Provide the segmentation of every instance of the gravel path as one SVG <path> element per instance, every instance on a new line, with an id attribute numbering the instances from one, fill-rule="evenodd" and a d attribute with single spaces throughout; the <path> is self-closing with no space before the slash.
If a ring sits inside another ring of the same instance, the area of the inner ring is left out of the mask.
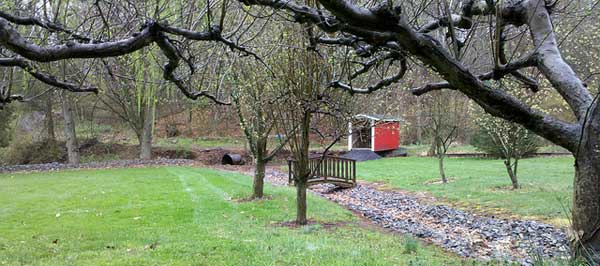
<path id="1" fill-rule="evenodd" d="M 315 193 L 333 201 L 363 216 L 381 227 L 401 233 L 409 234 L 440 246 L 463 257 L 469 257 L 481 260 L 504 260 L 519 263 L 523 265 L 531 265 L 534 257 L 558 258 L 567 258 L 569 249 L 567 236 L 563 230 L 547 224 L 529 220 L 509 220 L 483 216 L 459 210 L 443 205 L 433 205 L 413 195 L 396 191 L 381 190 L 372 184 L 364 183 L 350 189 L 339 189 L 332 185 L 319 185 L 311 188 Z M 270 169 L 266 181 L 279 185 L 287 185 L 287 174 Z"/>

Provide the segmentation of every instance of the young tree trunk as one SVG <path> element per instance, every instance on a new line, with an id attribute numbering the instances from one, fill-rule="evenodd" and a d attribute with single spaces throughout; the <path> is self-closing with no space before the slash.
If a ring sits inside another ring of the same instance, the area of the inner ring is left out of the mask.
<path id="1" fill-rule="evenodd" d="M 510 157 L 504 160 L 505 167 L 506 165 L 507 172 L 511 180 L 513 189 L 519 189 L 519 185 L 517 175 L 518 160 L 517 162 L 516 160 L 514 166 L 512 165 Z"/>
<path id="2" fill-rule="evenodd" d="M 266 166 L 267 162 L 265 158 L 267 155 L 267 150 L 268 136 L 258 136 L 255 142 L 256 143 L 254 156 L 255 158 L 255 171 L 253 189 L 253 198 L 262 198 L 264 194 L 264 182 Z"/>
<path id="3" fill-rule="evenodd" d="M 211 122 L 212 127 L 211 129 L 213 134 L 218 134 L 218 126 L 220 118 L 220 110 L 219 106 L 214 106 L 213 109 L 212 124 Z"/>
<path id="4" fill-rule="evenodd" d="M 73 117 L 72 106 L 69 97 L 65 93 L 61 93 L 61 98 L 63 114 L 64 122 L 64 130 L 68 155 L 68 164 L 79 164 L 80 161 L 79 148 L 76 135 L 74 118 Z"/>
<path id="5" fill-rule="evenodd" d="M 438 159 L 438 164 L 439 168 L 440 176 L 444 184 L 445 184 L 448 182 L 447 178 L 445 174 L 444 163 L 444 156 L 443 154 L 439 154 L 437 155 Z"/>
<path id="6" fill-rule="evenodd" d="M 422 123 L 421 119 L 422 113 L 420 106 L 421 106 L 421 97 L 416 97 L 417 104 L 415 104 L 419 107 L 416 113 L 416 141 L 419 146 L 422 142 Z"/>
<path id="7" fill-rule="evenodd" d="M 191 107 L 189 107 L 188 117 L 187 134 L 190 137 L 194 136 L 193 135 L 192 120 L 193 122 L 193 108 Z"/>
<path id="8" fill-rule="evenodd" d="M 52 96 L 52 92 L 49 92 L 47 98 L 46 97 L 45 116 L 45 125 L 47 133 L 46 135 L 46 139 L 52 141 L 56 141 L 56 137 L 55 133 L 53 115 L 52 111 L 53 107 Z"/>
<path id="9" fill-rule="evenodd" d="M 261 158 L 261 159 L 256 158 L 258 159 L 255 159 L 255 169 L 253 187 L 253 198 L 258 199 L 262 198 L 264 195 L 264 182 L 266 166 L 266 162 Z"/>
<path id="10" fill-rule="evenodd" d="M 581 143 L 578 154 L 576 153 L 574 188 L 572 215 L 573 221 L 573 229 L 576 237 L 572 246 L 573 255 L 586 258 L 590 261 L 590 265 L 600 265 L 600 148 L 600 110 L 600 106 L 597 102 L 590 111 L 588 120 L 584 128 Z"/>
<path id="11" fill-rule="evenodd" d="M 152 158 L 152 142 L 153 136 L 152 136 L 154 120 L 154 113 L 152 109 L 152 104 L 149 102 L 145 108 L 143 124 L 140 141 L 140 159 L 148 160 Z"/>
<path id="12" fill-rule="evenodd" d="M 307 184 L 311 171 L 309 164 L 309 148 L 310 142 L 309 138 L 311 115 L 313 114 L 309 112 L 305 112 L 301 126 L 301 133 L 299 149 L 297 153 L 295 174 L 295 181 L 297 189 L 297 211 L 296 224 L 303 225 L 307 224 L 307 212 L 306 191 L 308 187 Z"/>
<path id="13" fill-rule="evenodd" d="M 308 221 L 307 218 L 307 203 L 306 194 L 307 188 L 306 177 L 302 178 L 298 178 L 301 179 L 296 182 L 297 194 L 297 200 L 296 223 L 300 225 L 306 225 Z"/>

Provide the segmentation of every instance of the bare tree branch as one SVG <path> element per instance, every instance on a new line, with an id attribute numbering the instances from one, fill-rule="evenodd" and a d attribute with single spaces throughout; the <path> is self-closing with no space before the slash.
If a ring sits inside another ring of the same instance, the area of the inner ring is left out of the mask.
<path id="1" fill-rule="evenodd" d="M 65 33 L 74 38 L 80 41 L 86 42 L 101 42 L 99 41 L 95 41 L 88 37 L 75 33 L 72 31 L 67 29 L 61 25 L 50 21 L 44 21 L 41 19 L 35 17 L 31 17 L 17 16 L 10 14 L 0 10 L 0 17 L 5 19 L 15 24 L 20 25 L 35 25 L 41 27 L 50 31 L 51 32 L 60 32 Z"/>
<path id="2" fill-rule="evenodd" d="M 0 58 L 0 66 L 5 67 L 18 67 L 24 70 L 37 79 L 49 85 L 62 89 L 73 92 L 92 92 L 96 94 L 98 93 L 98 88 L 92 87 L 81 87 L 81 85 L 65 81 L 60 81 L 55 77 L 51 75 L 39 70 L 32 64 L 28 61 L 22 58 L 16 57 L 14 58 Z"/>
<path id="3" fill-rule="evenodd" d="M 335 81 L 330 84 L 330 87 L 343 89 L 353 94 L 356 93 L 363 94 L 367 94 L 381 89 L 389 86 L 399 81 L 405 74 L 407 70 L 407 64 L 406 59 L 402 58 L 401 60 L 401 66 L 399 71 L 394 75 L 385 78 L 379 81 L 375 84 L 368 86 L 365 88 L 355 88 L 350 85 L 343 83 L 339 81 Z"/>
<path id="4" fill-rule="evenodd" d="M 186 88 L 185 84 L 174 73 L 179 64 L 180 54 L 177 49 L 163 33 L 169 33 L 193 40 L 212 41 L 220 42 L 235 50 L 239 51 L 246 55 L 251 55 L 264 64 L 258 55 L 222 37 L 220 27 L 214 26 L 203 32 L 192 31 L 150 21 L 145 24 L 140 31 L 127 38 L 110 42 L 96 43 L 84 43 L 68 42 L 67 44 L 47 46 L 39 46 L 28 41 L 24 38 L 10 25 L 9 21 L 0 16 L 0 44 L 15 53 L 28 59 L 40 62 L 49 62 L 73 58 L 100 58 L 120 56 L 134 52 L 156 42 L 169 61 L 164 68 L 164 77 L 175 84 L 186 97 L 194 100 L 202 97 L 206 97 L 219 104 L 229 105 L 230 103 L 222 101 L 207 91 L 193 92 Z M 83 91 L 76 87 L 72 84 L 58 81 L 51 76 L 35 70 L 28 62 L 23 59 L 12 60 L 6 59 L 3 66 L 18 66 L 26 70 L 36 78 L 48 84 L 72 91 Z M 12 19 L 24 23 L 30 22 L 34 25 L 44 25 L 53 29 L 59 29 L 58 25 L 45 23 L 40 20 L 33 18 L 24 18 L 18 19 L 8 16 Z M 82 89 L 85 91 L 93 91 L 93 89 Z M 66 31 L 64 28 L 60 27 L 61 31 Z"/>

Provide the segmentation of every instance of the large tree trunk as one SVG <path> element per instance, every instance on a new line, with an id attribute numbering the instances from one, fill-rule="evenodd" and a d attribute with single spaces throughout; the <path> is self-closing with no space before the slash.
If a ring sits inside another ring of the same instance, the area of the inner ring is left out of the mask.
<path id="1" fill-rule="evenodd" d="M 46 137 L 46 139 L 52 141 L 56 141 L 56 137 L 55 133 L 53 115 L 52 111 L 53 107 L 53 101 L 52 97 L 53 93 L 49 92 L 46 98 L 45 115 L 45 127 L 47 132 Z"/>
<path id="2" fill-rule="evenodd" d="M 153 109 L 151 103 L 148 103 L 146 107 L 145 106 L 143 125 L 140 140 L 140 159 L 148 160 L 152 158 L 152 138 L 153 140 L 152 132 L 153 134 L 154 114 Z"/>
<path id="3" fill-rule="evenodd" d="M 573 206 L 572 212 L 573 224 L 573 228 L 576 238 L 574 239 L 573 248 L 574 255 L 581 256 L 593 261 L 592 265 L 600 265 L 600 148 L 600 106 L 597 102 L 590 111 L 588 120 L 584 128 L 581 143 L 578 154 L 576 155 Z"/>
<path id="4" fill-rule="evenodd" d="M 506 165 L 507 172 L 511 180 L 513 189 L 519 189 L 519 185 L 517 175 L 518 160 L 516 160 L 514 166 L 512 165 L 511 160 L 510 158 L 506 159 L 504 161 L 505 167 Z"/>
<path id="5" fill-rule="evenodd" d="M 63 112 L 64 124 L 64 130 L 66 141 L 67 150 L 68 156 L 68 164 L 79 164 L 80 161 L 79 148 L 76 135 L 75 125 L 70 97 L 63 92 L 61 95 L 62 108 Z"/>

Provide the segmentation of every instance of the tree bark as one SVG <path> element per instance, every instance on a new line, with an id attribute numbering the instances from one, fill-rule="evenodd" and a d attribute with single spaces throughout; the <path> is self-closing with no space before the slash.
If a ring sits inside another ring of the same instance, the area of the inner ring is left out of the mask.
<path id="1" fill-rule="evenodd" d="M 307 202 L 306 195 L 307 187 L 306 178 L 298 178 L 297 181 L 296 185 L 297 191 L 297 200 L 296 223 L 300 225 L 306 225 L 308 221 L 307 218 Z"/>
<path id="2" fill-rule="evenodd" d="M 193 108 L 191 107 L 189 107 L 188 116 L 188 120 L 187 131 L 188 136 L 191 137 L 193 136 L 193 129 L 192 125 L 193 117 Z"/>
<path id="3" fill-rule="evenodd" d="M 573 255 L 583 257 L 589 260 L 591 265 L 596 265 L 600 264 L 600 148 L 600 110 L 600 106 L 597 101 L 590 110 L 589 117 L 585 125 L 579 149 L 576 155 L 573 204 L 572 215 L 575 237 L 572 244 Z"/>
<path id="4" fill-rule="evenodd" d="M 62 108 L 63 112 L 64 124 L 64 130 L 66 141 L 67 150 L 68 156 L 68 164 L 80 164 L 80 159 L 79 148 L 76 135 L 75 124 L 72 111 L 72 106 L 69 98 L 65 93 L 61 93 Z"/>
<path id="5" fill-rule="evenodd" d="M 442 154 L 438 154 L 437 156 L 438 160 L 438 164 L 439 168 L 440 176 L 444 184 L 445 184 L 448 182 L 447 178 L 445 174 L 444 163 L 444 157 Z"/>
<path id="6" fill-rule="evenodd" d="M 297 152 L 297 167 L 295 170 L 295 180 L 297 191 L 297 211 L 296 224 L 303 225 L 307 224 L 307 206 L 306 191 L 308 187 L 307 183 L 311 173 L 311 170 L 309 164 L 309 149 L 310 141 L 309 136 L 312 113 L 309 112 L 305 112 L 301 122 L 301 133 L 299 149 Z"/>
<path id="7" fill-rule="evenodd" d="M 417 107 L 419 107 L 416 113 L 416 143 L 420 145 L 422 142 L 422 123 L 421 118 L 422 112 L 420 106 L 421 108 L 421 97 L 417 97 L 416 99 L 417 103 L 416 102 Z"/>
<path id="8" fill-rule="evenodd" d="M 140 159 L 147 160 L 152 159 L 152 142 L 153 136 L 152 136 L 154 120 L 154 112 L 152 107 L 152 103 L 147 103 L 147 106 L 145 107 L 143 124 L 140 141 Z"/>
<path id="9" fill-rule="evenodd" d="M 519 189 L 520 187 L 518 182 L 517 173 L 518 161 L 515 161 L 514 167 L 512 164 L 510 159 L 507 159 L 503 161 L 506 167 L 507 171 L 507 172 L 511 180 L 513 189 Z"/>
<path id="10" fill-rule="evenodd" d="M 255 159 L 255 169 L 253 187 L 253 198 L 258 199 L 262 198 L 264 195 L 264 182 L 266 166 L 266 162 L 262 159 Z"/>
<path id="11" fill-rule="evenodd" d="M 52 96 L 52 92 L 49 92 L 47 98 L 46 97 L 45 116 L 45 125 L 47 133 L 46 135 L 46 139 L 52 141 L 56 141 L 56 137 L 55 133 L 53 115 L 52 111 L 53 107 Z"/>

